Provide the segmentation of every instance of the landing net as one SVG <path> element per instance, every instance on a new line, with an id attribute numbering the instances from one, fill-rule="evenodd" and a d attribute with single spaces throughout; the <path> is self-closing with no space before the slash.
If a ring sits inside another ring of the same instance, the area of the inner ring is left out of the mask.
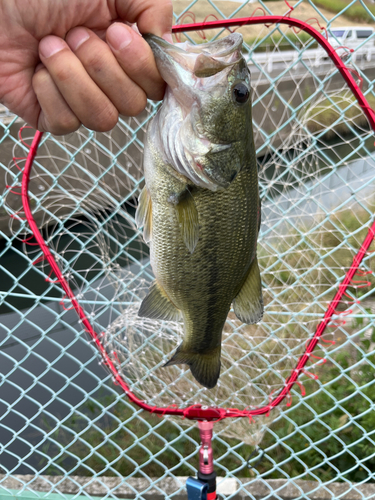
<path id="1" fill-rule="evenodd" d="M 289 26 L 263 25 L 254 41 L 243 49 L 252 75 L 253 101 L 253 121 L 262 203 L 262 221 L 258 244 L 258 259 L 262 277 L 265 311 L 263 320 L 258 325 L 244 325 L 230 312 L 223 332 L 222 369 L 217 387 L 211 390 L 201 387 L 183 366 L 162 367 L 183 339 L 183 324 L 139 318 L 137 312 L 153 279 L 147 247 L 134 221 L 137 199 L 144 184 L 142 162 L 144 139 L 148 122 L 159 106 L 150 102 L 145 112 L 137 118 L 122 119 L 110 133 L 93 133 L 83 128 L 67 137 L 44 136 L 38 148 L 28 187 L 28 197 L 32 214 L 63 276 L 73 292 L 112 363 L 134 394 L 151 408 L 162 408 L 165 414 L 194 407 L 224 409 L 232 416 L 265 412 L 253 422 L 252 432 L 243 433 L 244 419 L 224 420 L 222 432 L 253 444 L 260 442 L 263 423 L 267 424 L 277 415 L 272 403 L 284 390 L 286 396 L 280 403 L 290 405 L 292 389 L 287 382 L 298 371 L 298 390 L 304 393 L 303 380 L 324 375 L 325 352 L 336 344 L 338 331 L 350 331 L 349 317 L 361 308 L 361 301 L 371 294 L 374 282 L 371 227 L 375 205 L 374 142 L 373 132 L 363 109 L 337 68 L 313 38 Z M 56 279 L 26 221 L 20 194 L 21 173 L 26 161 L 20 146 L 16 146 L 7 184 L 12 187 L 7 198 L 7 209 L 12 218 L 12 233 L 24 241 L 25 251 L 50 280 Z M 367 63 L 366 58 L 357 63 L 343 47 L 338 53 L 371 105 L 373 100 L 360 74 Z M 312 348 L 312 340 L 329 307 L 331 314 Z M 200 42 L 198 34 L 179 34 L 179 39 Z M 24 144 L 30 144 L 34 132 L 27 129 L 22 132 Z M 207 39 L 221 36 L 222 30 L 205 31 Z M 338 301 L 332 302 L 345 280 L 347 285 Z M 62 294 L 64 308 L 73 307 L 68 297 Z"/>

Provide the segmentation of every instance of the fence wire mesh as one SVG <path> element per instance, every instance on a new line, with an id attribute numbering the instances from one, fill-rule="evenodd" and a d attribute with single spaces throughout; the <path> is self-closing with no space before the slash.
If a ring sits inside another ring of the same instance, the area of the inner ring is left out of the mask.
<path id="1" fill-rule="evenodd" d="M 263 324 L 244 328 L 230 313 L 225 332 L 227 360 L 221 379 L 225 390 L 203 391 L 177 366 L 164 373 L 159 365 L 180 341 L 179 325 L 161 327 L 159 322 L 140 322 L 135 314 L 146 285 L 152 280 L 147 247 L 134 223 L 136 201 L 143 185 L 142 158 L 146 129 L 159 104 L 150 102 L 141 116 L 121 120 L 111 133 L 95 133 L 82 128 L 67 137 L 44 136 L 30 183 L 30 199 L 35 218 L 67 278 L 96 327 L 105 332 L 107 345 L 117 354 L 120 368 L 143 398 L 154 404 L 213 403 L 244 407 L 265 404 L 272 393 L 280 389 L 314 331 L 374 219 L 374 137 L 369 125 L 342 77 L 312 38 L 288 27 L 258 25 L 239 29 L 244 38 L 244 51 L 252 76 L 253 121 L 262 201 L 262 223 L 258 252 L 265 295 L 266 314 Z M 136 498 L 158 495 L 162 498 L 183 498 L 185 485 L 181 477 L 196 474 L 199 435 L 194 422 L 151 415 L 130 404 L 102 366 L 78 319 L 34 243 L 24 218 L 18 189 L 31 132 L 27 128 L 19 139 L 20 121 L 5 109 L 0 110 L 0 193 L 0 354 L 1 358 L 0 483 L 3 491 L 38 490 L 48 494 Z M 214 426 L 214 464 L 220 477 L 232 480 L 231 488 L 221 479 L 220 497 L 232 498 L 373 498 L 375 491 L 363 486 L 375 482 L 374 413 L 375 334 L 373 288 L 374 262 L 370 251 L 308 369 L 284 405 L 267 418 L 228 420 Z M 360 84 L 371 107 L 374 103 L 375 9 L 369 2 L 336 2 L 333 13 L 331 2 L 298 1 L 289 15 L 327 29 L 331 41 Z M 175 0 L 175 22 L 265 14 L 285 14 L 289 8 L 284 1 L 251 3 Z M 177 41 L 203 42 L 200 32 L 177 36 Z M 208 41 L 225 34 L 221 29 L 204 33 Z M 131 343 L 124 332 L 134 331 Z M 288 497 L 284 485 L 294 488 Z"/>

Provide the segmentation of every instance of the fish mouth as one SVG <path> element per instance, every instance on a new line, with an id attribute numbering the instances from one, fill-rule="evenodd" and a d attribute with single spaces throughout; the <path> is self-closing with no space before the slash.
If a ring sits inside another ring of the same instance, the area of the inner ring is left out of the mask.
<path id="1" fill-rule="evenodd" d="M 242 35 L 238 33 L 232 33 L 224 38 L 220 39 L 200 45 L 194 45 L 188 42 L 176 44 L 170 43 L 163 39 L 153 34 L 145 34 L 143 37 L 149 45 L 155 57 L 158 61 L 163 52 L 199 77 L 211 76 L 227 67 L 238 63 L 240 59 L 241 49 L 243 41 Z M 204 72 L 200 66 L 204 64 L 207 68 Z M 202 73 L 202 76 L 196 73 Z"/>
<path id="2" fill-rule="evenodd" d="M 199 78 L 205 78 L 223 73 L 223 78 L 233 66 L 238 63 L 241 57 L 241 50 L 243 38 L 239 33 L 233 33 L 224 38 L 203 45 L 204 47 L 186 42 L 179 44 L 173 44 L 153 34 L 144 34 L 144 38 L 149 45 L 154 55 L 157 67 L 161 75 L 173 92 L 176 98 L 181 104 L 189 105 L 203 97 L 205 93 L 199 88 Z"/>
<path id="3" fill-rule="evenodd" d="M 190 69 L 190 66 L 186 56 L 186 52 L 182 49 L 153 34 L 148 34 L 143 36 L 149 45 L 154 55 L 157 67 L 160 74 L 172 91 L 179 103 L 190 107 L 195 100 L 196 93 L 191 89 L 195 82 L 195 78 Z"/>

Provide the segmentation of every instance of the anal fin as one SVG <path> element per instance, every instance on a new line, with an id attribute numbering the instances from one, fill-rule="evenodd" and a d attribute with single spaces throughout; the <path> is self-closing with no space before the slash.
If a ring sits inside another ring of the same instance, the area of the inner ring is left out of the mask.
<path id="1" fill-rule="evenodd" d="M 152 319 L 156 319 L 168 321 L 177 321 L 181 319 L 181 314 L 179 309 L 172 303 L 163 289 L 155 280 L 150 287 L 148 294 L 142 302 L 138 314 L 140 317 L 144 317 Z"/>
<path id="2" fill-rule="evenodd" d="M 234 312 L 241 321 L 248 324 L 253 324 L 259 322 L 263 316 L 263 302 L 260 272 L 256 255 L 251 265 L 247 277 L 240 291 L 233 301 Z"/>
<path id="3" fill-rule="evenodd" d="M 135 220 L 138 228 L 143 227 L 143 237 L 146 243 L 149 243 L 151 240 L 152 234 L 152 204 L 150 195 L 146 186 L 145 185 L 141 192 L 138 200 L 138 204 L 135 216 Z"/>
<path id="4" fill-rule="evenodd" d="M 181 235 L 186 246 L 190 253 L 193 253 L 199 238 L 199 228 L 198 213 L 193 196 L 188 187 L 180 193 L 170 196 L 169 201 L 173 206 L 175 210 L 180 229 Z"/>

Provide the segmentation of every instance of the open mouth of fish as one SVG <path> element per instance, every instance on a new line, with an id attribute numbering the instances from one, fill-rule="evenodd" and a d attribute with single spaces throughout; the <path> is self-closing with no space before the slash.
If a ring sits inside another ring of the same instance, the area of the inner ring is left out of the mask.
<path id="1" fill-rule="evenodd" d="M 167 161 L 171 163 L 177 171 L 189 179 L 197 186 L 214 191 L 227 189 L 240 170 L 235 154 L 233 162 L 233 143 L 213 143 L 199 130 L 200 118 L 200 110 L 207 100 L 224 92 L 227 86 L 225 79 L 232 66 L 237 64 L 241 56 L 242 36 L 235 33 L 222 39 L 199 46 L 195 46 L 187 42 L 174 45 L 154 35 L 150 34 L 144 36 L 154 53 L 159 71 L 168 86 L 164 100 L 169 111 L 168 118 L 159 117 L 160 138 Z M 220 168 L 223 164 L 223 158 L 236 167 L 228 170 Z"/>

